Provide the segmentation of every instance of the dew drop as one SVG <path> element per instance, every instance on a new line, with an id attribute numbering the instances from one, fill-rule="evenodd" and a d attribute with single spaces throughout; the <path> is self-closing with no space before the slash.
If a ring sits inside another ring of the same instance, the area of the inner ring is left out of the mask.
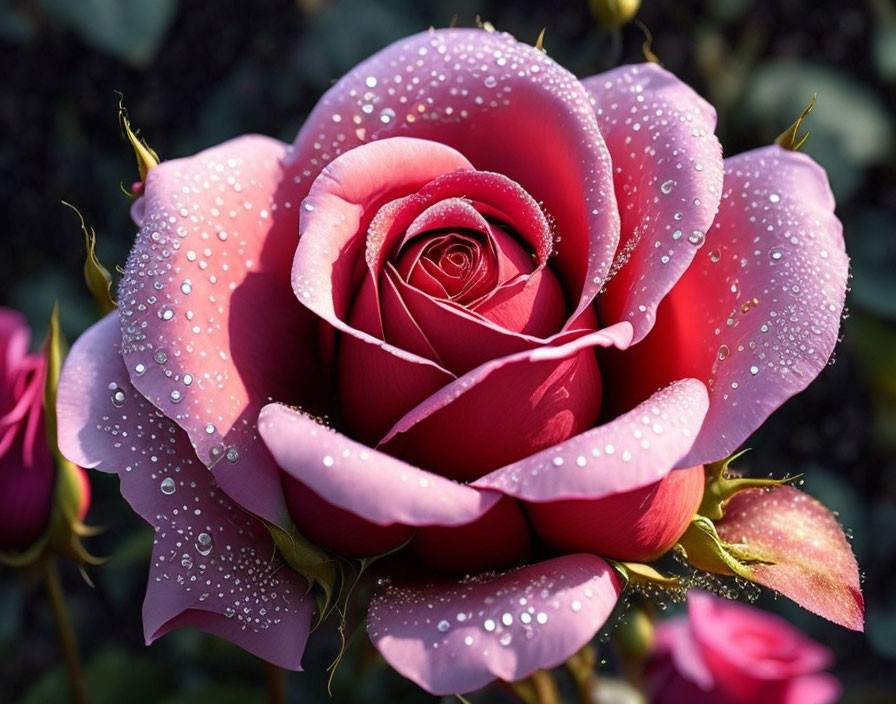
<path id="1" fill-rule="evenodd" d="M 207 556 L 212 552 L 213 546 L 213 540 L 211 535 L 206 532 L 201 532 L 197 537 L 195 543 L 195 547 L 198 553 L 203 556 Z"/>
<path id="2" fill-rule="evenodd" d="M 189 295 L 192 291 L 192 285 L 190 281 L 185 281 L 181 284 L 180 291 L 185 295 Z"/>
<path id="3" fill-rule="evenodd" d="M 486 619 L 483 624 L 483 628 L 488 632 L 493 632 L 496 628 L 496 624 L 494 620 L 490 619 Z"/>
<path id="4" fill-rule="evenodd" d="M 780 197 L 777 193 L 773 193 L 769 195 L 769 201 L 773 203 L 777 203 L 780 201 Z"/>
<path id="5" fill-rule="evenodd" d="M 667 195 L 671 193 L 675 184 L 674 180 L 670 179 L 662 183 L 661 188 L 662 193 Z"/>
<path id="6" fill-rule="evenodd" d="M 174 480 L 170 477 L 166 477 L 160 484 L 160 490 L 164 495 L 169 496 L 176 492 L 176 485 Z"/>
<path id="7" fill-rule="evenodd" d="M 704 232 L 698 230 L 694 230 L 688 237 L 688 242 L 697 247 L 702 247 L 706 240 L 706 237 Z"/>
<path id="8" fill-rule="evenodd" d="M 153 357 L 154 361 L 158 364 L 163 364 L 167 362 L 168 356 L 165 350 L 159 349 L 153 353 Z"/>
<path id="9" fill-rule="evenodd" d="M 226 452 L 225 457 L 228 461 L 234 463 L 239 460 L 239 451 L 235 446 L 231 446 Z"/>
<path id="10" fill-rule="evenodd" d="M 169 398 L 172 403 L 178 403 L 182 400 L 183 396 L 181 390 L 175 389 L 170 392 Z"/>
<path id="11" fill-rule="evenodd" d="M 750 374 L 754 376 L 758 374 L 760 370 L 758 366 L 754 365 L 752 365 L 749 370 Z"/>
<path id="12" fill-rule="evenodd" d="M 450 625 L 448 621 L 444 619 L 438 622 L 437 627 L 438 631 L 443 632 L 443 633 L 449 631 Z"/>
<path id="13" fill-rule="evenodd" d="M 509 646 L 512 641 L 512 635 L 508 632 L 506 632 L 501 634 L 499 638 L 499 643 L 503 646 Z"/>
<path id="14" fill-rule="evenodd" d="M 115 407 L 119 407 L 123 406 L 126 400 L 126 395 L 124 391 L 120 388 L 112 384 L 111 393 L 111 402 Z"/>
<path id="15" fill-rule="evenodd" d="M 146 366 L 142 363 L 138 363 L 134 368 L 134 373 L 139 376 L 144 374 L 146 370 Z"/>
<path id="16" fill-rule="evenodd" d="M 206 434 L 211 435 L 212 435 L 216 432 L 216 428 L 214 424 L 210 423 L 206 425 L 204 429 Z"/>
<path id="17" fill-rule="evenodd" d="M 723 361 L 728 358 L 729 354 L 730 354 L 730 350 L 728 346 L 723 344 L 719 347 L 718 352 L 718 357 L 719 361 Z"/>

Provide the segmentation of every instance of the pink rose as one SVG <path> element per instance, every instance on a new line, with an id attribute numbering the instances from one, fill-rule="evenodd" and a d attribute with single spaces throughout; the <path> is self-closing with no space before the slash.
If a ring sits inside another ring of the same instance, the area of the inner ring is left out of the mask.
<path id="1" fill-rule="evenodd" d="M 833 655 L 827 648 L 810 639 L 782 618 L 749 606 L 733 603 L 707 593 L 694 591 L 688 595 L 688 616 L 666 620 L 656 630 L 656 645 L 647 676 L 650 701 L 654 704 L 743 704 L 758 702 L 765 704 L 829 704 L 839 697 L 841 687 L 835 678 L 821 671 L 832 663 Z"/>
<path id="2" fill-rule="evenodd" d="M 723 162 L 710 105 L 656 65 L 629 66 L 580 82 L 542 52 L 502 34 L 476 30 L 429 31 L 390 46 L 349 73 L 323 97 L 291 147 L 258 135 L 242 137 L 197 155 L 152 167 L 134 213 L 141 228 L 120 286 L 118 311 L 91 328 L 73 347 L 59 388 L 60 444 L 72 461 L 120 474 L 123 494 L 157 532 L 144 616 L 147 640 L 186 624 L 217 633 L 280 665 L 297 669 L 315 607 L 304 578 L 280 564 L 262 520 L 346 556 L 370 556 L 401 546 L 371 604 L 367 631 L 392 666 L 433 693 L 462 692 L 560 663 L 591 639 L 609 613 L 624 583 L 603 557 L 647 561 L 666 551 L 684 531 L 702 498 L 703 463 L 729 454 L 784 400 L 806 386 L 825 364 L 836 340 L 848 265 L 823 170 L 805 156 L 770 146 Z"/>
<path id="3" fill-rule="evenodd" d="M 30 331 L 23 316 L 14 310 L 0 307 L 0 551 L 23 552 L 36 543 L 46 532 L 49 526 L 56 475 L 54 460 L 47 442 L 43 404 L 47 364 L 43 354 L 28 354 Z M 80 513 L 79 518 L 83 518 L 89 504 L 89 485 L 81 472 Z"/>

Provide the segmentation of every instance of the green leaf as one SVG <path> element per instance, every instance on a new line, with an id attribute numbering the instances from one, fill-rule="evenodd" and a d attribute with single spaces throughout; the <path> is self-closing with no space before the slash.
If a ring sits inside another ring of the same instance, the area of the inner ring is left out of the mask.
<path id="1" fill-rule="evenodd" d="M 157 704 L 264 704 L 265 699 L 260 689 L 253 689 L 234 684 L 216 684 L 173 695 L 162 700 Z"/>
<path id="2" fill-rule="evenodd" d="M 87 665 L 85 674 L 92 704 L 156 704 L 160 699 L 173 691 L 173 678 L 169 672 L 148 657 L 136 657 L 119 650 L 107 650 L 96 655 Z M 63 666 L 59 666 L 38 679 L 27 691 L 18 704 L 45 704 L 49 702 L 69 702 L 68 683 Z"/>
<path id="3" fill-rule="evenodd" d="M 825 167 L 838 200 L 847 198 L 860 187 L 866 167 L 885 162 L 891 156 L 893 145 L 893 130 L 886 107 L 869 88 L 832 69 L 804 62 L 776 60 L 762 63 L 753 71 L 738 108 L 736 120 L 758 129 L 765 141 L 770 144 L 781 131 L 782 126 L 790 124 L 803 110 L 817 91 L 819 99 L 811 118 L 812 136 L 803 150 Z"/>
<path id="4" fill-rule="evenodd" d="M 85 42 L 104 52 L 111 54 L 137 67 L 146 66 L 155 56 L 177 12 L 178 0 L 56 0 L 37 0 L 37 6 L 53 19 L 77 33 Z"/>

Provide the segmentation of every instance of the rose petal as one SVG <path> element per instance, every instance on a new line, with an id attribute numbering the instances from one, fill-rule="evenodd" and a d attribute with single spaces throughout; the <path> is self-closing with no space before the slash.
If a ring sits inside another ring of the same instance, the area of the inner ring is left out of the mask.
<path id="1" fill-rule="evenodd" d="M 286 514 L 277 469 L 263 452 L 251 421 L 269 396 L 313 408 L 320 376 L 313 374 L 312 317 L 295 303 L 289 282 L 289 265 L 297 240 L 297 215 L 280 162 L 287 147 L 266 137 L 247 136 L 223 144 L 189 158 L 167 161 L 151 169 L 147 178 L 143 224 L 119 287 L 123 358 L 136 388 L 188 433 L 200 459 L 215 471 L 218 484 L 247 509 L 275 523 Z M 249 487 L 245 481 L 246 463 L 251 459 L 253 481 Z M 241 463 L 220 462 L 225 456 L 241 458 Z M 259 334 L 275 329 L 279 334 Z"/>
<path id="2" fill-rule="evenodd" d="M 611 165 L 586 91 L 573 76 L 540 51 L 501 33 L 453 29 L 425 32 L 393 44 L 349 72 L 320 101 L 295 141 L 293 159 L 314 177 L 327 161 L 365 142 L 401 134 L 434 140 L 459 149 L 479 169 L 504 174 L 522 186 L 555 220 L 559 241 L 556 264 L 579 310 L 591 302 L 604 283 L 618 243 L 619 224 L 614 195 L 606 186 L 612 182 Z M 419 75 L 432 73 L 437 79 L 411 82 L 410 70 Z"/>
<path id="3" fill-rule="evenodd" d="M 695 589 L 688 595 L 688 616 L 692 633 L 705 661 L 718 665 L 713 669 L 721 678 L 737 669 L 736 676 L 774 681 L 813 672 L 829 666 L 833 660 L 833 652 L 807 637 L 779 616 L 758 609 L 721 598 Z M 746 646 L 752 642 L 757 644 L 751 649 Z"/>
<path id="4" fill-rule="evenodd" d="M 496 492 L 480 491 L 419 469 L 361 444 L 317 423 L 303 414 L 278 404 L 270 404 L 261 411 L 258 423 L 261 436 L 283 470 L 303 483 L 328 502 L 379 525 L 399 523 L 412 526 L 429 525 L 449 526 L 470 523 L 485 514 L 501 497 Z"/>
<path id="5" fill-rule="evenodd" d="M 568 555 L 497 576 L 483 575 L 459 583 L 446 581 L 423 585 L 389 585 L 373 598 L 368 618 L 368 633 L 373 643 L 393 668 L 433 694 L 446 695 L 478 689 L 496 678 L 507 681 L 520 680 L 540 668 L 550 668 L 562 663 L 590 640 L 609 615 L 623 586 L 620 577 L 601 559 L 592 555 Z"/>
<path id="6" fill-rule="evenodd" d="M 431 526 L 418 528 L 409 547 L 415 558 L 432 569 L 442 573 L 467 574 L 487 569 L 493 569 L 524 564 L 530 556 L 532 540 L 531 531 L 519 504 L 509 497 L 505 496 L 474 522 L 463 526 Z"/>
<path id="7" fill-rule="evenodd" d="M 820 673 L 795 678 L 779 687 L 780 704 L 832 704 L 840 700 L 843 688 L 839 681 L 832 674 Z"/>
<path id="8" fill-rule="evenodd" d="M 727 504 L 724 517 L 716 526 L 721 539 L 734 544 L 741 544 L 770 558 L 775 564 L 754 564 L 747 567 L 753 581 L 775 590 L 816 614 L 853 630 L 863 630 L 864 606 L 856 560 L 839 524 L 829 510 L 812 497 L 789 486 L 779 486 L 770 490 L 752 489 L 739 492 Z"/>
<path id="9" fill-rule="evenodd" d="M 460 481 L 474 480 L 491 470 L 563 441 L 592 425 L 599 411 L 601 382 L 593 347 L 610 346 L 616 341 L 612 334 L 592 332 L 564 344 L 530 350 L 485 363 L 435 393 L 397 422 L 378 445 L 383 451 Z"/>
<path id="10" fill-rule="evenodd" d="M 678 617 L 659 622 L 655 630 L 655 654 L 660 656 L 668 654 L 674 664 L 674 669 L 686 679 L 698 686 L 700 690 L 708 691 L 714 686 L 714 678 L 703 659 L 702 655 L 693 638 L 688 619 L 684 617 Z"/>
<path id="11" fill-rule="evenodd" d="M 635 402 L 669 379 L 692 377 L 705 381 L 710 390 L 710 409 L 694 447 L 681 464 L 700 464 L 728 456 L 784 401 L 807 386 L 826 364 L 836 341 L 847 278 L 848 261 L 844 252 L 841 226 L 833 212 L 834 204 L 824 173 L 808 156 L 771 146 L 726 160 L 726 180 L 719 213 L 699 256 L 659 307 L 656 327 L 646 339 L 606 365 L 613 370 L 608 380 L 625 379 L 624 385 L 611 387 L 607 396 L 628 403 Z"/>
<path id="12" fill-rule="evenodd" d="M 283 480 L 287 504 L 299 533 L 314 544 L 344 556 L 365 557 L 385 554 L 407 543 L 416 530 L 412 527 L 398 524 L 382 526 L 367 521 L 352 513 L 327 502 L 301 482 L 289 475 L 284 473 Z"/>
<path id="13" fill-rule="evenodd" d="M 526 503 L 526 510 L 535 531 L 546 543 L 559 552 L 589 552 L 620 560 L 636 562 L 651 562 L 664 554 L 679 540 L 697 511 L 703 496 L 705 474 L 702 465 L 670 472 L 653 485 L 596 499 L 572 499 L 543 503 Z"/>
<path id="14" fill-rule="evenodd" d="M 653 326 L 657 305 L 688 268 L 715 217 L 721 193 L 723 169 L 721 147 L 714 133 L 716 119 L 714 109 L 691 89 L 672 74 L 653 63 L 624 66 L 582 81 L 595 101 L 595 113 L 613 162 L 616 195 L 620 210 L 622 239 L 615 266 L 619 269 L 600 298 L 603 319 L 609 323 L 628 319 L 635 327 L 634 344 L 641 340 Z"/>
<path id="15" fill-rule="evenodd" d="M 30 332 L 25 317 L 17 311 L 0 306 L 0 366 L 0 410 L 0 415 L 5 414 L 9 409 L 8 405 L 14 401 L 10 395 L 11 387 L 27 352 L 30 339 Z"/>
<path id="16" fill-rule="evenodd" d="M 228 639 L 260 657 L 290 669 L 298 669 L 314 606 L 305 581 L 277 559 L 271 538 L 262 525 L 230 500 L 198 459 L 185 433 L 169 419 L 163 417 L 130 385 L 127 369 L 119 355 L 120 336 L 118 314 L 112 313 L 83 334 L 73 346 L 65 364 L 58 389 L 59 446 L 64 455 L 78 465 L 120 474 L 122 495 L 156 531 L 144 612 L 144 625 L 147 643 L 178 626 L 190 625 Z"/>
<path id="17" fill-rule="evenodd" d="M 524 459 L 497 470 L 473 483 L 476 487 L 495 490 L 525 501 L 541 503 L 566 499 L 596 499 L 633 490 L 653 484 L 665 476 L 689 450 L 698 432 L 708 407 L 707 393 L 703 384 L 693 379 L 685 379 L 657 392 L 629 413 Z"/>
<path id="18" fill-rule="evenodd" d="M 299 244 L 295 252 L 292 275 L 293 288 L 300 302 L 336 328 L 364 340 L 369 338 L 348 326 L 349 308 L 363 272 L 358 265 L 359 259 L 363 263 L 365 255 L 372 260 L 385 256 L 389 252 L 378 237 L 369 242 L 365 231 L 380 206 L 397 198 L 406 198 L 440 175 L 460 169 L 472 169 L 468 161 L 455 150 L 435 142 L 401 137 L 368 145 L 344 154 L 327 167 L 315 181 L 302 206 Z M 387 207 L 403 209 L 405 200 Z"/>

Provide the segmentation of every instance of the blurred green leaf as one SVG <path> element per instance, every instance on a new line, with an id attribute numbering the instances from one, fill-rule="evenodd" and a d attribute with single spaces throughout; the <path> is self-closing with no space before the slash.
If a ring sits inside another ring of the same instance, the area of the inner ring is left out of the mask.
<path id="1" fill-rule="evenodd" d="M 893 146 L 893 133 L 888 112 L 876 95 L 863 85 L 827 67 L 797 61 L 769 61 L 756 68 L 746 87 L 738 117 L 740 121 L 756 126 L 762 137 L 769 143 L 800 114 L 811 99 L 814 92 L 818 92 L 818 104 L 805 125 L 812 133 L 802 150 L 812 156 L 826 169 L 834 192 L 838 199 L 846 199 L 856 192 L 861 184 L 866 167 L 888 160 Z"/>
<path id="2" fill-rule="evenodd" d="M 9 0 L 0 0 L 0 37 L 7 40 L 11 41 L 24 43 L 32 39 L 35 34 L 35 28 L 33 22 Z"/>
<path id="3" fill-rule="evenodd" d="M 852 220 L 847 231 L 848 249 L 852 259 L 852 301 L 874 313 L 889 318 L 896 319 L 896 278 L 892 275 L 896 267 L 896 220 L 883 209 L 869 207 L 862 211 Z"/>
<path id="4" fill-rule="evenodd" d="M 76 32 L 84 41 L 100 50 L 118 57 L 137 67 L 145 66 L 154 58 L 161 43 L 177 12 L 178 0 L 38 0 L 38 6 L 52 18 Z"/>
<path id="5" fill-rule="evenodd" d="M 87 687 L 93 704 L 154 704 L 173 690 L 173 676 L 162 667 L 147 657 L 136 657 L 119 650 L 107 650 L 92 658 L 86 668 Z M 63 668 L 59 667 L 50 671 L 34 683 L 18 704 L 43 704 L 69 701 L 68 684 Z"/>
<path id="6" fill-rule="evenodd" d="M 158 704 L 264 704 L 265 699 L 260 689 L 251 689 L 232 684 L 216 684 L 198 689 L 181 693 L 161 700 Z"/>
<path id="7" fill-rule="evenodd" d="M 896 81 L 896 26 L 878 26 L 874 28 L 872 39 L 872 54 L 878 73 L 884 81 Z"/>

